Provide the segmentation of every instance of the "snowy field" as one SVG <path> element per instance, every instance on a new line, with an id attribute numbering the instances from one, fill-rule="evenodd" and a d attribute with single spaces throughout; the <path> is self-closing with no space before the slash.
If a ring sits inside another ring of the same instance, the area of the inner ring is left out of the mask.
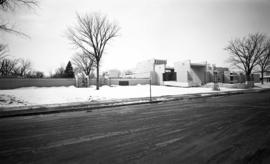
<path id="1" fill-rule="evenodd" d="M 69 103 L 74 102 L 97 101 L 110 100 L 117 99 L 132 98 L 149 97 L 149 92 L 150 88 L 149 85 L 139 85 L 135 86 L 101 86 L 99 91 L 95 90 L 95 86 L 88 88 L 77 88 L 73 86 L 67 87 L 31 87 L 14 89 L 6 90 L 0 90 L 0 107 L 14 106 L 37 105 L 46 104 Z M 212 88 L 195 87 L 191 88 L 172 87 L 162 86 L 152 86 L 152 96 L 178 95 L 185 94 L 198 93 L 217 92 L 212 90 Z M 220 88 L 222 92 L 223 91 L 229 91 L 236 90 L 238 89 Z"/>

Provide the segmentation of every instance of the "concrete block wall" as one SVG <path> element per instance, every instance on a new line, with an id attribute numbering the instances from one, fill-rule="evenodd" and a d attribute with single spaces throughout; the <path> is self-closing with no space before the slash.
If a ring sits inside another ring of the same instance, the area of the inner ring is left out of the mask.
<path id="1" fill-rule="evenodd" d="M 38 79 L 32 78 L 0 78 L 0 89 L 12 89 L 24 87 L 45 87 L 64 86 L 74 86 L 76 85 L 76 81 L 75 78 L 42 78 Z"/>
<path id="2" fill-rule="evenodd" d="M 101 80 L 100 78 L 99 84 L 100 82 L 100 86 L 105 85 L 119 85 L 119 82 L 122 81 L 128 81 L 129 85 L 136 85 L 140 84 L 142 85 L 149 84 L 150 82 L 149 78 L 138 78 L 134 79 L 124 78 L 112 78 L 106 79 L 102 78 Z M 90 80 L 90 85 L 96 85 L 96 79 L 90 79 L 89 82 Z M 153 85 L 153 82 L 152 83 Z"/>
<path id="3" fill-rule="evenodd" d="M 104 85 L 108 85 L 108 79 L 102 78 L 100 78 L 99 82 L 100 86 Z M 92 85 L 96 85 L 96 78 L 92 79 L 89 79 L 89 86 Z"/>
<path id="4" fill-rule="evenodd" d="M 149 84 L 150 82 L 150 80 L 148 79 L 107 79 L 106 84 L 107 85 L 119 85 L 119 81 L 128 81 L 129 85 L 136 85 L 140 84 L 142 85 Z"/>

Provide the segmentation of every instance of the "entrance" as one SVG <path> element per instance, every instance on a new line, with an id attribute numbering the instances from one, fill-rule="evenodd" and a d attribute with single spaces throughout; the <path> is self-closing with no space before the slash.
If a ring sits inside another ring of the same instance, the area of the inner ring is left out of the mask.
<path id="1" fill-rule="evenodd" d="M 175 73 L 173 68 L 165 68 L 165 73 L 163 73 L 163 81 L 176 81 L 176 71 Z"/>

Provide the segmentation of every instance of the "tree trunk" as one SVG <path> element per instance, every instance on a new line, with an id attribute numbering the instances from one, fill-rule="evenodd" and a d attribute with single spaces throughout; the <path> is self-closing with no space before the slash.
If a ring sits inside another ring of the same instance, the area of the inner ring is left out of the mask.
<path id="1" fill-rule="evenodd" d="M 246 73 L 246 81 L 249 82 L 251 80 L 250 73 Z"/>
<path id="2" fill-rule="evenodd" d="M 99 62 L 97 62 L 97 73 L 96 86 L 96 90 L 99 90 Z"/>
<path id="3" fill-rule="evenodd" d="M 264 74 L 263 76 L 264 72 L 262 69 L 261 74 L 261 84 L 264 84 L 263 77 L 264 79 Z"/>
<path id="4" fill-rule="evenodd" d="M 247 88 L 251 88 L 254 87 L 254 82 L 252 81 L 253 79 L 251 77 L 251 73 L 247 72 L 246 75 L 246 82 Z"/>

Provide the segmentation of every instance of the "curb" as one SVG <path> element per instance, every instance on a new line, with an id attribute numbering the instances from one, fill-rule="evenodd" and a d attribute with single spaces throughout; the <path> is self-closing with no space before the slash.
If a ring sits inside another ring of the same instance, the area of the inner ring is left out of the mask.
<path id="1" fill-rule="evenodd" d="M 168 95 L 164 96 L 152 97 L 152 101 L 150 101 L 149 97 L 137 98 L 123 99 L 117 100 L 111 101 L 113 100 L 98 102 L 88 102 L 72 103 L 58 104 L 42 105 L 15 107 L 0 108 L 0 118 L 20 116 L 25 116 L 45 114 L 49 114 L 65 112 L 86 111 L 91 111 L 97 109 L 112 107 L 116 107 L 132 105 L 137 105 L 155 103 L 174 101 L 185 100 L 195 99 L 200 98 L 204 98 L 222 96 L 226 96 L 240 94 L 256 93 L 261 92 L 270 91 L 270 88 L 264 88 L 262 89 L 253 89 L 233 91 L 212 92 L 200 93 L 189 94 L 177 95 Z"/>

